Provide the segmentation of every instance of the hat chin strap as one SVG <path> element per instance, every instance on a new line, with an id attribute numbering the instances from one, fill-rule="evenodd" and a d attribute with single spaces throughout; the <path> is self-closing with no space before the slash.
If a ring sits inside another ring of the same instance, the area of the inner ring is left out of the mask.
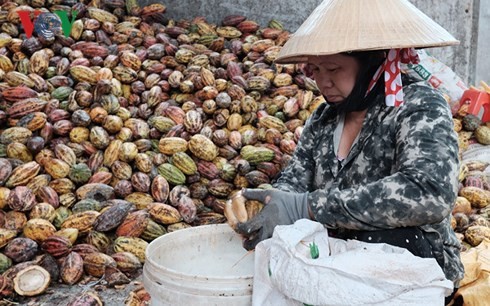
<path id="1" fill-rule="evenodd" d="M 400 63 L 409 64 L 415 64 L 419 63 L 419 56 L 414 48 L 405 48 L 403 49 L 390 49 L 386 55 L 386 59 L 380 66 L 374 75 L 367 90 L 366 95 L 372 90 L 382 74 L 384 74 L 385 82 L 385 101 L 387 106 L 392 106 L 399 107 L 403 102 L 403 92 L 402 87 Z"/>

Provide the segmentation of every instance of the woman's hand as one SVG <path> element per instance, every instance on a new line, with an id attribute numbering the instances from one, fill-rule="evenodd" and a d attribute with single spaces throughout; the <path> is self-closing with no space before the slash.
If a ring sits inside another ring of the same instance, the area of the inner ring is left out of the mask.
<path id="1" fill-rule="evenodd" d="M 302 218 L 309 218 L 309 211 L 307 203 L 307 193 L 293 193 L 272 189 L 243 189 L 242 194 L 246 199 L 259 201 L 265 204 L 264 208 L 256 216 L 250 220 L 237 224 L 237 232 L 247 237 L 244 243 L 244 247 L 248 250 L 254 249 L 257 244 L 261 241 L 272 237 L 273 232 L 276 225 L 289 225 Z"/>

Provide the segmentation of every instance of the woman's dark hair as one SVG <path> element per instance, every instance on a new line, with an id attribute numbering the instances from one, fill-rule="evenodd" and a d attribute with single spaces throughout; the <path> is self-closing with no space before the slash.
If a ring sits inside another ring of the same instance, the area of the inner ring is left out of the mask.
<path id="1" fill-rule="evenodd" d="M 385 50 L 377 50 L 375 51 L 349 52 L 341 53 L 344 55 L 354 57 L 359 61 L 360 67 L 356 82 L 350 95 L 341 103 L 327 103 L 336 109 L 338 113 L 344 113 L 364 110 L 370 107 L 375 101 L 376 96 L 382 91 L 384 91 L 384 77 L 381 76 L 372 91 L 366 96 L 367 89 L 375 73 L 385 59 Z"/>

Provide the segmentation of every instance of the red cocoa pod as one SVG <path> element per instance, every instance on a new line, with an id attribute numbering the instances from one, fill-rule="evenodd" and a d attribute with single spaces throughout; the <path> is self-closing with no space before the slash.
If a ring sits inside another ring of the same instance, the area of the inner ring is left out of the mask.
<path id="1" fill-rule="evenodd" d="M 161 175 L 157 175 L 153 180 L 151 186 L 151 193 L 153 198 L 158 202 L 165 203 L 167 200 L 169 196 L 170 189 L 168 181 L 162 176 Z"/>
<path id="2" fill-rule="evenodd" d="M 100 171 L 93 174 L 89 180 L 88 183 L 95 183 L 110 184 L 111 181 L 113 177 L 112 173 L 104 171 Z"/>
<path id="3" fill-rule="evenodd" d="M 185 195 L 182 195 L 179 200 L 177 208 L 184 221 L 187 223 L 191 223 L 192 222 L 196 219 L 197 213 L 197 208 L 193 200 L 189 197 Z"/>
<path id="4" fill-rule="evenodd" d="M 169 194 L 169 200 L 170 204 L 174 206 L 178 206 L 179 201 L 182 196 L 190 196 L 190 191 L 188 187 L 183 185 L 178 185 L 174 187 L 173 187 Z"/>
<path id="5" fill-rule="evenodd" d="M 112 202 L 112 206 L 103 211 L 96 219 L 94 223 L 93 227 L 96 231 L 105 232 L 114 229 L 119 226 L 126 217 L 129 212 L 134 209 L 134 204 L 127 201 L 121 200 L 111 200 L 106 202 Z"/>
<path id="6" fill-rule="evenodd" d="M 59 197 L 56 191 L 51 187 L 47 186 L 44 186 L 40 188 L 36 194 L 36 198 L 37 198 L 39 202 L 49 203 L 51 205 L 55 208 L 58 208 L 60 203 L 59 202 Z"/>
<path id="7" fill-rule="evenodd" d="M 142 265 L 137 256 L 132 253 L 128 252 L 118 252 L 110 256 L 116 261 L 117 267 L 120 271 L 129 273 L 135 271 L 140 268 L 141 268 Z"/>
<path id="8" fill-rule="evenodd" d="M 133 193 L 133 187 L 130 181 L 126 180 L 119 180 L 114 187 L 114 191 L 116 195 L 122 198 L 125 198 L 132 193 Z"/>
<path id="9" fill-rule="evenodd" d="M 67 285 L 72 285 L 78 282 L 82 278 L 84 270 L 83 267 L 83 259 L 81 255 L 76 252 L 70 252 L 64 259 L 60 267 L 60 277 L 64 283 L 69 284 Z"/>
<path id="10" fill-rule="evenodd" d="M 18 237 L 20 238 L 15 238 L 8 243 L 4 250 L 4 254 L 12 259 L 16 263 L 28 261 L 34 258 L 38 251 L 38 245 L 33 239 Z"/>
<path id="11" fill-rule="evenodd" d="M 23 186 L 17 186 L 11 191 L 7 200 L 7 203 L 12 210 L 17 211 L 23 211 L 21 212 L 30 211 L 37 203 L 35 197 L 30 188 Z"/>
<path id="12" fill-rule="evenodd" d="M 149 177 L 148 174 L 141 172 L 135 172 L 131 177 L 131 182 L 134 189 L 135 190 L 141 192 L 145 192 L 145 193 L 149 191 L 151 182 Z"/>
<path id="13" fill-rule="evenodd" d="M 99 252 L 97 248 L 95 246 L 85 243 L 81 243 L 79 244 L 75 244 L 72 248 L 72 252 L 76 252 L 77 253 L 83 258 L 90 253 Z"/>
<path id="14" fill-rule="evenodd" d="M 144 210 L 139 210 L 131 213 L 130 212 L 116 230 L 116 235 L 118 236 L 135 237 L 139 237 L 144 231 L 149 222 L 149 218 L 150 216 L 148 212 Z"/>
<path id="15" fill-rule="evenodd" d="M 42 250 L 43 250 L 48 253 L 54 257 L 61 257 L 66 255 L 71 252 L 72 247 L 72 243 L 71 242 L 68 238 L 60 236 L 54 235 L 53 235 L 45 239 L 41 245 Z"/>

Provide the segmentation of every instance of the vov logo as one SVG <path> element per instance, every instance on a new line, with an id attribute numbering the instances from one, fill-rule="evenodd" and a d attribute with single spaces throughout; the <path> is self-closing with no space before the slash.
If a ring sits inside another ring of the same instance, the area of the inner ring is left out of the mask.
<path id="1" fill-rule="evenodd" d="M 78 12 L 74 9 L 71 13 L 71 22 L 66 11 L 55 11 L 54 13 L 44 12 L 38 10 L 34 11 L 34 16 L 37 17 L 34 22 L 31 19 L 31 12 L 26 10 L 17 11 L 22 25 L 27 38 L 31 38 L 34 30 L 38 35 L 46 39 L 52 39 L 55 35 L 59 35 L 62 33 L 67 37 L 69 36 Z"/>

